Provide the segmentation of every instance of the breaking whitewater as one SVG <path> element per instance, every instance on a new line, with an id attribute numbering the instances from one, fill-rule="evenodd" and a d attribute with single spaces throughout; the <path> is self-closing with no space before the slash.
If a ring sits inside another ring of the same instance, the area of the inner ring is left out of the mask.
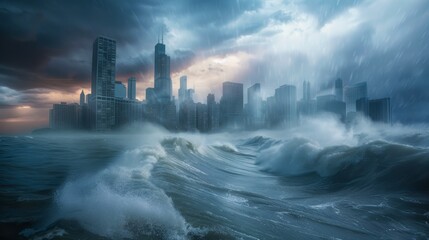
<path id="1" fill-rule="evenodd" d="M 427 239 L 429 235 L 429 130 L 428 126 L 376 125 L 362 120 L 348 129 L 332 117 L 316 120 L 306 120 L 296 129 L 210 134 L 174 133 L 149 125 L 132 134 L 98 135 L 81 134 L 16 136 L 0 137 L 1 213 L 1 229 L 5 237 L 40 239 L 320 239 Z"/>

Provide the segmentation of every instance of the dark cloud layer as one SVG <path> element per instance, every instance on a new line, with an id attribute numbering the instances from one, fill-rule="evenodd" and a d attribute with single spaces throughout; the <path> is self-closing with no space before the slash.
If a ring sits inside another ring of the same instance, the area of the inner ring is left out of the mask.
<path id="1" fill-rule="evenodd" d="M 88 82 L 90 75 L 89 63 L 91 59 L 91 48 L 93 40 L 100 35 L 110 36 L 118 41 L 118 73 L 126 75 L 149 72 L 151 63 L 151 53 L 135 55 L 135 52 L 144 49 L 151 51 L 161 28 L 168 34 L 169 29 L 163 24 L 163 18 L 167 17 L 180 18 L 195 30 L 203 29 L 207 26 L 214 28 L 221 26 L 235 17 L 239 16 L 241 12 L 258 6 L 257 2 L 249 1 L 242 5 L 239 1 L 173 1 L 169 2 L 159 1 L 110 1 L 3 1 L 0 5 L 0 67 L 0 74 L 6 74 L 10 78 L 0 78 L 0 84 L 17 89 L 25 89 L 39 87 L 46 87 L 43 79 L 60 81 L 55 85 L 66 88 Z M 174 61 L 179 62 L 184 66 L 181 60 L 187 59 L 191 54 L 186 57 L 179 53 Z M 23 75 L 34 74 L 37 80 L 23 80 Z M 215 39 L 213 34 L 214 44 L 226 37 L 219 37 Z"/>

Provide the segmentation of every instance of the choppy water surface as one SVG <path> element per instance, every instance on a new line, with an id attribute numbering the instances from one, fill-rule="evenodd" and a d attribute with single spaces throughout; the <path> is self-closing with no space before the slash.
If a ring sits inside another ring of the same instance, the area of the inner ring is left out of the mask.
<path id="1" fill-rule="evenodd" d="M 304 126 L 293 130 L 214 134 L 208 135 L 170 133 L 148 125 L 138 134 L 98 135 L 26 136 L 0 137 L 1 231 L 2 238 L 57 239 L 315 239 L 323 238 L 354 239 L 427 239 L 429 234 L 429 132 L 426 127 L 376 126 L 364 122 L 347 130 L 333 120 L 306 122 Z"/>

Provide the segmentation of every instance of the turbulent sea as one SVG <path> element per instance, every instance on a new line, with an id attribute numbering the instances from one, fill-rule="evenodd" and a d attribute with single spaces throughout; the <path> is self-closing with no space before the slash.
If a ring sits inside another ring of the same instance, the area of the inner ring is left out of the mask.
<path id="1" fill-rule="evenodd" d="M 307 120 L 297 129 L 209 134 L 172 133 L 153 126 L 146 126 L 138 131 L 115 134 L 81 134 L 10 136 L 0 137 L 0 239 L 429 239 L 429 128 L 422 126 L 380 126 L 362 122 L 348 129 L 332 119 Z"/>

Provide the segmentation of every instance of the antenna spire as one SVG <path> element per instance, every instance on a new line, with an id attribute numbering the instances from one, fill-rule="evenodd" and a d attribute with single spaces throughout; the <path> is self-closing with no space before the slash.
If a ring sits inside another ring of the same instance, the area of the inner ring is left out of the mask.
<path id="1" fill-rule="evenodd" d="M 162 26 L 161 37 L 161 42 L 163 45 L 163 28 Z"/>

